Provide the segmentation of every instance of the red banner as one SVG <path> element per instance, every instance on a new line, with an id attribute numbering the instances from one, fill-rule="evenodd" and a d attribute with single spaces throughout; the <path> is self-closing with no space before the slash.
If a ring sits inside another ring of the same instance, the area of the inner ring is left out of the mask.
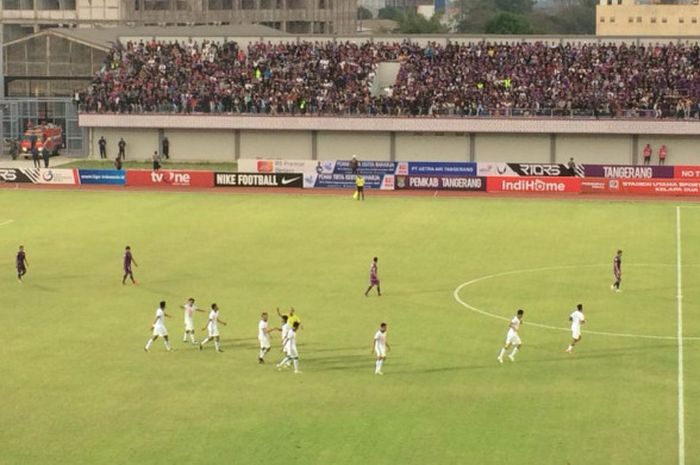
<path id="1" fill-rule="evenodd" d="M 487 192 L 505 192 L 528 193 L 544 193 L 548 194 L 569 193 L 581 193 L 581 178 L 569 177 L 487 177 Z"/>
<path id="2" fill-rule="evenodd" d="M 214 176 L 213 172 L 207 171 L 193 171 L 171 170 L 150 171 L 142 170 L 127 170 L 126 175 L 126 186 L 144 186 L 148 187 L 153 186 L 164 187 L 214 187 Z"/>
<path id="3" fill-rule="evenodd" d="M 678 166 L 674 166 L 674 177 L 678 179 L 700 179 L 700 166 L 687 166 L 680 165 Z"/>
<path id="4" fill-rule="evenodd" d="M 592 193 L 642 195 L 694 196 L 700 196 L 700 179 L 694 180 L 668 179 L 620 179 L 586 178 L 582 181 L 582 193 Z"/>

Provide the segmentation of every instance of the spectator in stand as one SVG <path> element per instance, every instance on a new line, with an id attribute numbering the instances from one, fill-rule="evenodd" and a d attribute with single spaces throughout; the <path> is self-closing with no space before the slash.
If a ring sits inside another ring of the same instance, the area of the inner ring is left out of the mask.
<path id="1" fill-rule="evenodd" d="M 167 137 L 167 136 L 163 138 L 162 143 L 162 153 L 166 160 L 169 160 L 169 141 Z"/>
<path id="2" fill-rule="evenodd" d="M 101 159 L 105 159 L 107 158 L 106 151 L 106 139 L 102 136 L 101 136 L 98 142 L 100 157 Z"/>
<path id="3" fill-rule="evenodd" d="M 122 170 L 122 166 L 123 166 L 121 157 L 117 156 L 115 159 L 114 164 L 116 170 Z"/>
<path id="4" fill-rule="evenodd" d="M 351 171 L 352 174 L 357 174 L 359 163 L 356 157 L 356 155 L 353 155 L 352 158 L 349 163 L 349 167 Z"/>
<path id="5" fill-rule="evenodd" d="M 659 149 L 658 155 L 659 157 L 659 165 L 665 165 L 665 163 L 667 155 L 667 150 L 666 145 L 662 144 Z"/>
<path id="6" fill-rule="evenodd" d="M 118 155 L 120 159 L 125 160 L 126 154 L 125 156 L 125 151 L 126 143 L 123 138 L 120 138 L 119 142 L 118 143 L 118 150 L 119 148 Z"/>
<path id="7" fill-rule="evenodd" d="M 291 115 L 434 116 L 586 116 L 688 118 L 700 113 L 700 44 L 571 43 L 550 45 L 542 42 L 515 43 L 467 42 L 441 44 L 429 41 L 423 45 L 411 42 L 303 42 L 294 43 L 250 42 L 245 50 L 235 42 L 167 42 L 151 40 L 114 45 L 89 88 L 80 95 L 81 108 L 91 112 L 140 113 L 144 112 L 284 114 Z M 378 95 L 372 91 L 378 67 L 383 62 L 400 63 L 396 81 Z"/>
<path id="8" fill-rule="evenodd" d="M 161 158 L 157 151 L 154 151 L 154 153 L 152 157 L 153 165 L 153 171 L 159 171 L 161 167 Z"/>
<path id="9" fill-rule="evenodd" d="M 652 152 L 653 152 L 651 147 L 650 144 L 646 144 L 646 145 L 643 150 L 643 164 L 646 165 L 650 165 L 651 161 Z"/>

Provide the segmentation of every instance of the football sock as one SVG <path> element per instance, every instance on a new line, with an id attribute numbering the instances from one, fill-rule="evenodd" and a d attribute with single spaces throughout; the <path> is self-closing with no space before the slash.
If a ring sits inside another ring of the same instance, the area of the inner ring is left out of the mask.
<path id="1" fill-rule="evenodd" d="M 187 337 L 189 333 L 190 332 L 186 331 L 183 336 L 183 342 L 187 342 Z"/>
<path id="2" fill-rule="evenodd" d="M 208 343 L 209 341 L 209 337 L 205 338 L 201 343 L 201 345 L 204 345 Z"/>
<path id="3" fill-rule="evenodd" d="M 217 340 L 214 341 L 215 347 L 217 351 L 220 350 L 220 342 Z"/>
<path id="4" fill-rule="evenodd" d="M 192 331 L 188 334 L 190 335 L 190 340 L 192 344 L 193 342 L 193 345 L 196 341 L 195 342 L 194 332 Z"/>
<path id="5" fill-rule="evenodd" d="M 572 351 L 574 346 L 573 345 L 569 345 L 568 349 L 566 350 L 571 351 Z"/>
<path id="6" fill-rule="evenodd" d="M 504 354 L 505 354 L 506 350 L 505 348 L 501 348 L 501 349 L 499 353 L 498 358 L 503 358 Z"/>
<path id="7" fill-rule="evenodd" d="M 298 371 L 298 359 L 294 359 L 293 362 L 294 367 L 294 371 Z"/>
<path id="8" fill-rule="evenodd" d="M 516 356 L 515 355 L 518 351 L 519 350 L 518 347 L 514 347 L 512 351 L 511 352 L 510 356 L 512 357 Z"/>
<path id="9" fill-rule="evenodd" d="M 168 341 L 164 339 L 164 344 L 167 350 L 171 350 L 171 349 L 170 345 Z"/>
<path id="10" fill-rule="evenodd" d="M 381 367 L 381 360 L 377 360 L 375 363 L 375 373 L 378 373 L 380 371 Z"/>
<path id="11" fill-rule="evenodd" d="M 144 347 L 148 350 L 150 347 L 153 341 L 152 337 L 151 339 L 148 340 L 146 346 Z"/>

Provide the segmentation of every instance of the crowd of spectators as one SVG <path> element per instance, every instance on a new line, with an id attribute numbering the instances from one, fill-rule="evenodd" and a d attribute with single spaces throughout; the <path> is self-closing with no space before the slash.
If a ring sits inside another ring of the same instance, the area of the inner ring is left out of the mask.
<path id="1" fill-rule="evenodd" d="M 79 96 L 82 111 L 133 113 L 149 112 L 212 113 L 431 116 L 445 115 L 466 116 L 527 116 L 531 115 L 700 118 L 700 45 L 565 44 L 553 45 L 542 43 L 493 44 L 488 42 L 448 44 L 320 42 L 285 43 L 252 42 L 244 49 L 234 42 L 168 43 L 152 41 L 117 45 L 109 53 L 102 68 L 88 89 Z M 381 89 L 374 81 L 378 68 L 383 61 L 400 63 L 396 81 L 390 86 Z"/>

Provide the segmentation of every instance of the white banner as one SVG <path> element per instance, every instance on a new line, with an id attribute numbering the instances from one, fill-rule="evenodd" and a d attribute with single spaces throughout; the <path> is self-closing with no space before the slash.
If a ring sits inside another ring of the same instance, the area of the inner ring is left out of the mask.
<path id="1" fill-rule="evenodd" d="M 253 159 L 238 159 L 238 172 L 259 173 L 289 173 L 320 174 L 332 174 L 335 169 L 335 161 L 293 160 L 254 159 Z"/>
<path id="2" fill-rule="evenodd" d="M 76 176 L 75 170 L 71 169 L 28 169 L 24 168 L 20 170 L 35 184 L 54 184 L 71 185 L 78 184 Z"/>

